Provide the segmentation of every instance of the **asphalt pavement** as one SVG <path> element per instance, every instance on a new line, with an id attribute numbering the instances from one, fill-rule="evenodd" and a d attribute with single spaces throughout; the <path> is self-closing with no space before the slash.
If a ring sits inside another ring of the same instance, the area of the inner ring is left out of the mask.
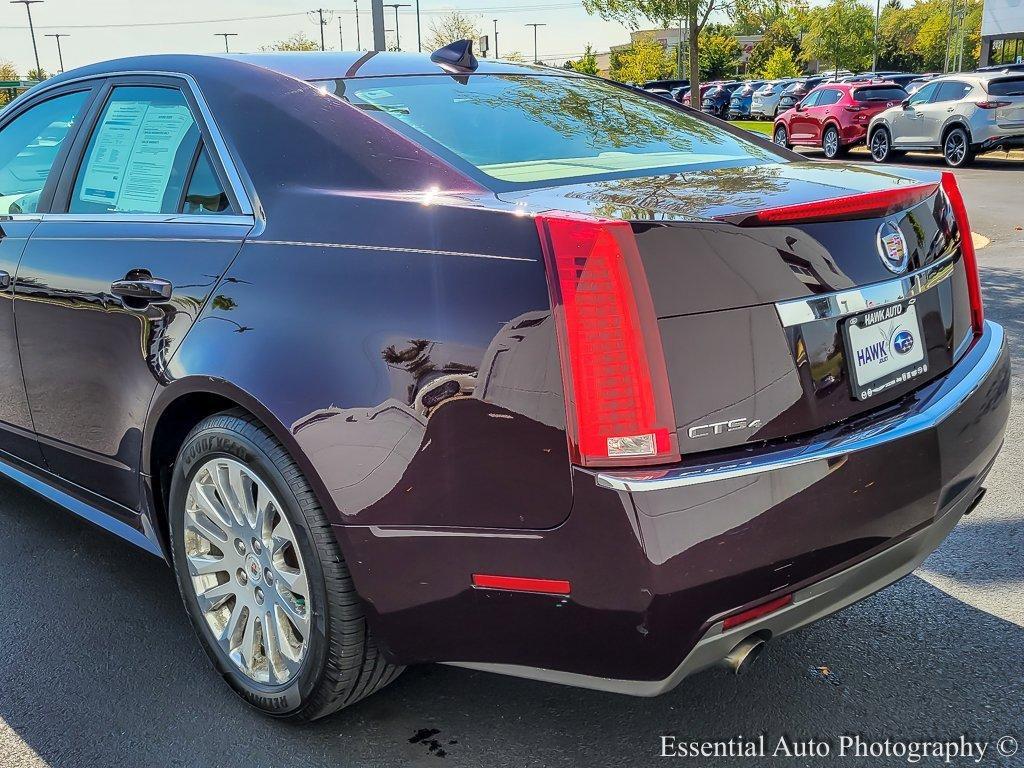
<path id="1" fill-rule="evenodd" d="M 4 480 L 0 488 L 0 768 L 116 766 L 320 767 L 399 766 L 632 766 L 659 763 L 663 735 L 685 742 L 765 738 L 769 751 L 784 737 L 794 750 L 810 738 L 829 746 L 828 757 L 675 759 L 676 764 L 744 766 L 783 765 L 907 765 L 905 757 L 838 757 L 841 736 L 859 735 L 863 742 L 978 741 L 988 744 L 982 765 L 1024 766 L 1024 516 L 1021 503 L 1024 418 L 1024 162 L 983 159 L 974 168 L 958 172 L 976 231 L 990 241 L 980 252 L 988 316 L 1006 326 L 1014 354 L 1013 409 L 1005 447 L 990 476 L 985 501 L 913 576 L 832 618 L 772 642 L 748 675 L 737 678 L 715 669 L 690 678 L 674 691 L 656 699 L 629 698 L 432 665 L 408 670 L 392 686 L 355 707 L 303 728 L 265 719 L 246 708 L 217 677 L 192 635 L 167 567 Z M 1000 737 L 1018 738 L 1023 752 L 1008 758 L 995 753 Z M 909 164 L 940 169 L 939 159 L 910 157 Z"/>

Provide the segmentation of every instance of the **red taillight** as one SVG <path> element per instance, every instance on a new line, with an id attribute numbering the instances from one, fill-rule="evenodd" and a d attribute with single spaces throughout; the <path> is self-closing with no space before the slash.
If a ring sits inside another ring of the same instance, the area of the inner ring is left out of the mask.
<path id="1" fill-rule="evenodd" d="M 480 588 L 497 589 L 522 592 L 557 594 L 570 594 L 570 582 L 565 580 L 542 579 L 536 578 L 504 576 L 483 574 L 473 574 L 472 579 L 473 586 Z"/>
<path id="2" fill-rule="evenodd" d="M 537 224 L 548 273 L 548 279 L 559 344 L 567 417 L 567 431 L 572 461 L 587 466 L 645 465 L 678 461 L 680 456 L 663 350 L 648 284 L 631 226 L 626 222 L 557 213 L 537 216 Z"/>
<path id="3" fill-rule="evenodd" d="M 793 603 L 793 595 L 789 594 L 742 612 L 735 614 L 724 619 L 723 624 L 723 630 L 728 630 L 733 628 L 750 622 L 781 609 Z"/>
<path id="4" fill-rule="evenodd" d="M 987 100 L 978 102 L 976 104 L 979 108 L 986 109 L 995 109 L 1008 106 L 1013 102 L 1007 101 Z"/>
<path id="5" fill-rule="evenodd" d="M 768 209 L 746 214 L 731 215 L 723 218 L 741 226 L 769 226 L 826 221 L 840 221 L 881 217 L 910 208 L 931 196 L 939 186 L 935 184 L 920 184 L 835 198 Z"/>
<path id="6" fill-rule="evenodd" d="M 852 112 L 859 112 L 863 111 L 867 109 L 867 107 L 862 105 L 848 105 L 843 108 L 847 111 Z"/>
<path id="7" fill-rule="evenodd" d="M 962 256 L 968 283 L 972 325 L 976 335 L 980 335 L 984 328 L 984 312 L 977 258 L 965 205 L 954 174 L 950 172 L 942 172 L 942 188 L 951 206 L 960 236 Z"/>

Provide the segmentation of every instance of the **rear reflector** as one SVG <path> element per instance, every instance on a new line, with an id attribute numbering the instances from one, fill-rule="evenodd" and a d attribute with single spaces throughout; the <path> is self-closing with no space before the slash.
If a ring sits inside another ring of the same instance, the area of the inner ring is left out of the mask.
<path id="1" fill-rule="evenodd" d="M 942 172 L 942 188 L 951 206 L 960 236 L 962 255 L 968 283 L 972 326 L 976 335 L 982 334 L 984 329 L 984 312 L 977 258 L 970 226 L 965 205 L 954 174 L 950 172 Z"/>
<path id="2" fill-rule="evenodd" d="M 789 594 L 780 598 L 773 600 L 737 614 L 727 617 L 723 622 L 723 630 L 728 630 L 733 628 L 750 622 L 774 612 L 793 603 L 793 595 Z"/>
<path id="3" fill-rule="evenodd" d="M 722 219 L 741 226 L 775 226 L 789 224 L 852 220 L 883 217 L 910 208 L 927 199 L 938 189 L 938 184 L 922 184 L 894 188 L 813 202 L 768 209 L 760 211 L 726 216 Z"/>
<path id="4" fill-rule="evenodd" d="M 533 593 L 564 594 L 570 594 L 570 581 L 519 577 L 478 574 L 473 574 L 472 583 L 474 587 Z"/>
<path id="5" fill-rule="evenodd" d="M 680 457 L 662 343 L 646 276 L 630 223 L 557 213 L 538 216 L 536 220 L 546 265 L 561 362 L 567 418 L 567 433 L 572 461 L 587 466 L 637 466 L 678 461 Z"/>

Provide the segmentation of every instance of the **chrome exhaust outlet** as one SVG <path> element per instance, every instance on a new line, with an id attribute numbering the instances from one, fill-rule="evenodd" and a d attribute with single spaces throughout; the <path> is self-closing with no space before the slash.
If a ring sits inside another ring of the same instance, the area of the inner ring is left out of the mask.
<path id="1" fill-rule="evenodd" d="M 722 660 L 722 664 L 736 675 L 745 673 L 765 648 L 765 640 L 755 635 L 742 641 Z"/>

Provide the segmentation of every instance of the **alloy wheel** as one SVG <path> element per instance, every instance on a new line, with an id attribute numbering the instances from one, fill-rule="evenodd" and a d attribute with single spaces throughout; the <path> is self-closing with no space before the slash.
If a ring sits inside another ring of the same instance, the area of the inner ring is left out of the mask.
<path id="1" fill-rule="evenodd" d="M 878 129 L 872 136 L 870 146 L 870 151 L 873 159 L 877 162 L 882 162 L 887 158 L 889 151 L 889 142 L 888 135 L 884 129 Z"/>
<path id="2" fill-rule="evenodd" d="M 837 132 L 833 129 L 827 129 L 823 138 L 823 147 L 825 155 L 830 159 L 836 157 L 839 151 L 839 137 Z"/>
<path id="3" fill-rule="evenodd" d="M 787 134 L 785 128 L 780 127 L 775 130 L 773 137 L 774 143 L 779 146 L 786 147 L 787 145 Z"/>
<path id="4" fill-rule="evenodd" d="M 185 553 L 192 587 L 202 616 L 220 648 L 243 674 L 255 682 L 274 685 L 286 683 L 296 676 L 306 653 L 310 628 L 309 588 L 306 569 L 291 525 L 270 488 L 243 463 L 223 456 L 206 461 L 193 476 L 187 491 L 184 525 Z"/>
<path id="5" fill-rule="evenodd" d="M 960 130 L 954 130 L 947 136 L 944 147 L 944 152 L 947 162 L 953 166 L 958 166 L 962 164 L 967 156 L 968 148 L 967 140 L 965 134 Z"/>

